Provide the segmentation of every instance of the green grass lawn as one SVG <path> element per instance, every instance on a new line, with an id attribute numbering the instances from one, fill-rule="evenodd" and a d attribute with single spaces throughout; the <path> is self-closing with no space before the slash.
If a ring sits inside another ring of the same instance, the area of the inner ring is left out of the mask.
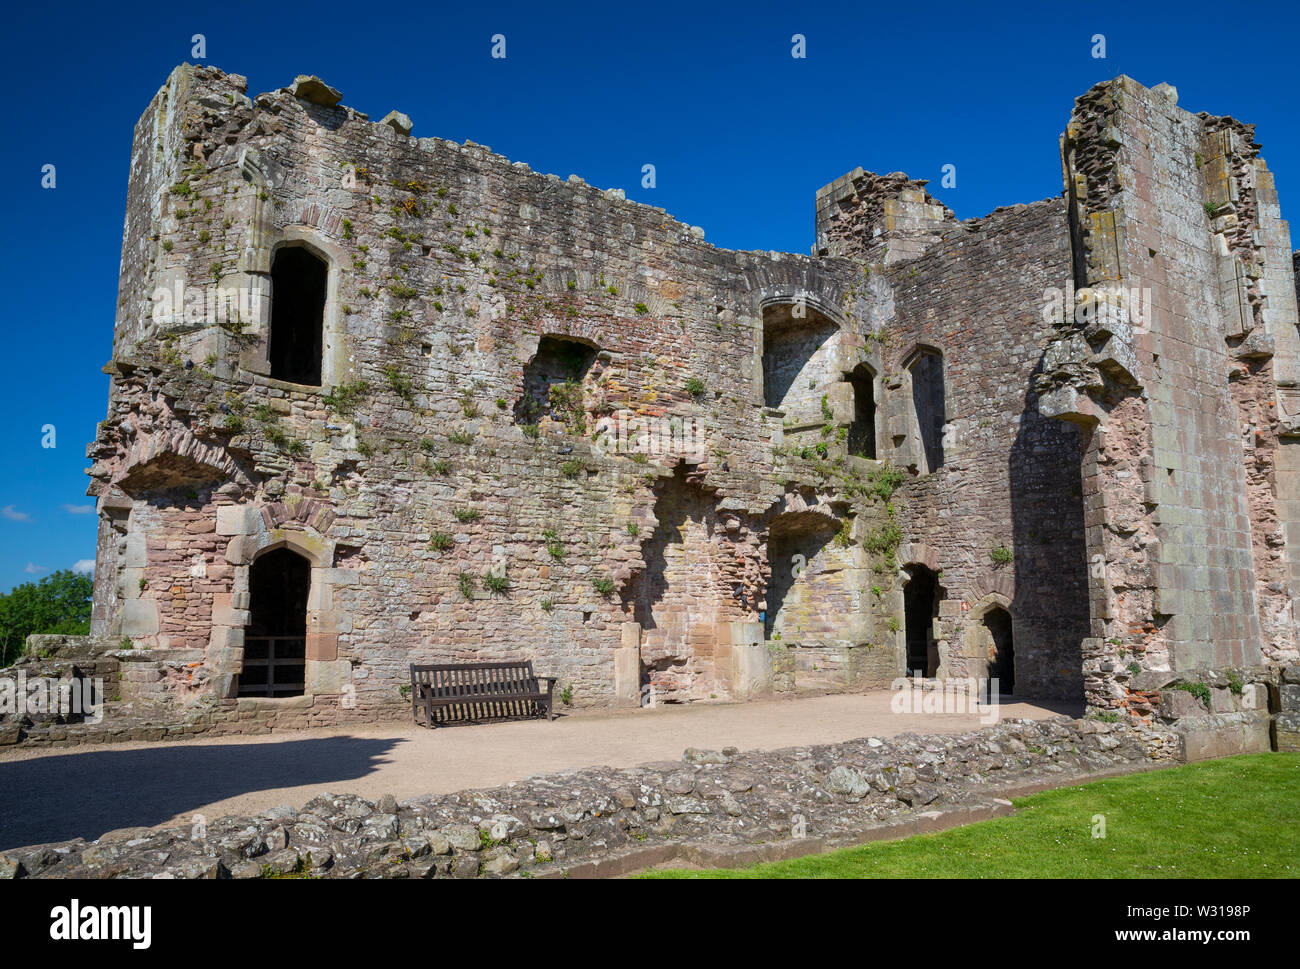
<path id="1" fill-rule="evenodd" d="M 946 831 L 735 870 L 665 870 L 642 873 L 645 878 L 916 878 L 939 877 L 1111 878 L 1300 877 L 1300 754 L 1273 753 L 1229 758 L 1058 789 L 1014 800 L 1018 814 Z M 1105 816 L 1105 838 L 1093 838 L 1094 815 Z"/>

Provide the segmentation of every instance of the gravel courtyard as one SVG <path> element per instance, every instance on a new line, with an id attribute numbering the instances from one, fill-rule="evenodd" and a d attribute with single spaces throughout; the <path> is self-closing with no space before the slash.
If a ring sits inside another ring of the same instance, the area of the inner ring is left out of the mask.
<path id="1" fill-rule="evenodd" d="M 297 731 L 269 735 L 57 749 L 11 749 L 0 753 L 0 850 L 78 837 L 92 839 L 112 829 L 190 821 L 193 815 L 254 814 L 279 804 L 299 805 L 323 791 L 352 792 L 372 800 L 388 793 L 400 800 L 417 795 L 492 786 L 538 774 L 592 766 L 626 767 L 654 761 L 678 761 L 686 747 L 768 749 L 905 733 L 955 733 L 979 727 L 979 716 L 968 714 L 894 714 L 887 690 L 874 693 L 739 703 L 701 703 L 641 710 L 572 712 L 550 723 L 535 720 L 427 729 L 407 723 L 388 723 L 363 728 Z M 1082 709 L 1064 704 L 1009 703 L 1000 710 L 1002 718 L 1045 718 L 1058 714 L 1081 715 Z"/>

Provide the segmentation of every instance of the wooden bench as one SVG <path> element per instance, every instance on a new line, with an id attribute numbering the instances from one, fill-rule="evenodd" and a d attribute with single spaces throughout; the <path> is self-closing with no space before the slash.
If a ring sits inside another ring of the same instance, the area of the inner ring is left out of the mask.
<path id="1" fill-rule="evenodd" d="M 437 723 L 538 716 L 544 713 L 549 721 L 553 719 L 553 694 L 556 678 L 535 675 L 531 661 L 410 665 L 412 709 L 415 721 L 431 728 Z"/>

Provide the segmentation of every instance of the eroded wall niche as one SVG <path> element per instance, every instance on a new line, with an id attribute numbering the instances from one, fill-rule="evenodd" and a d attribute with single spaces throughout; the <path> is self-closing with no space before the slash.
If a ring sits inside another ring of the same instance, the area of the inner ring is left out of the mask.
<path id="1" fill-rule="evenodd" d="M 765 406 L 782 411 L 790 424 L 815 423 L 821 421 L 821 398 L 829 384 L 839 379 L 834 370 L 832 356 L 838 325 L 823 313 L 801 302 L 768 305 L 763 311 L 763 342 L 762 363 L 763 397 Z"/>
<path id="2" fill-rule="evenodd" d="M 653 534 L 642 546 L 646 566 L 634 584 L 631 600 L 633 616 L 642 629 L 640 651 L 642 686 L 652 688 L 656 702 L 677 702 L 711 694 L 717 687 L 720 671 L 714 670 L 718 623 L 744 618 L 732 591 L 743 579 L 735 554 L 728 550 L 728 517 L 718 513 L 715 496 L 703 487 L 683 461 L 657 486 L 654 513 L 658 523 Z"/>
<path id="3" fill-rule="evenodd" d="M 820 640 L 840 638 L 847 608 L 845 591 L 841 573 L 843 564 L 833 542 L 840 526 L 836 520 L 824 514 L 813 512 L 794 512 L 777 517 L 769 527 L 768 554 L 770 577 L 766 599 L 765 630 L 766 638 L 788 642 L 810 639 Z"/>
<path id="4" fill-rule="evenodd" d="M 538 343 L 537 351 L 524 369 L 522 390 L 514 408 L 515 424 L 535 425 L 547 420 L 563 424 L 567 430 L 577 433 L 585 433 L 588 421 L 586 386 L 597 358 L 597 347 L 589 342 L 566 336 L 543 336 Z"/>

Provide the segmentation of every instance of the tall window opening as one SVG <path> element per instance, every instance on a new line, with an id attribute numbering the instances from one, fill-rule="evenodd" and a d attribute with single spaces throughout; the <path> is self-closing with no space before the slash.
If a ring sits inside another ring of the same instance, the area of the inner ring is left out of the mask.
<path id="1" fill-rule="evenodd" d="M 322 378 L 323 326 L 328 274 L 327 264 L 304 247 L 296 246 L 277 250 L 272 267 L 272 298 L 268 354 L 271 378 L 319 387 Z"/>
<path id="2" fill-rule="evenodd" d="M 922 349 L 912 359 L 907 368 L 911 376 L 914 420 L 921 445 L 920 472 L 925 473 L 937 470 L 944 463 L 943 436 L 946 419 L 943 362 L 941 355 L 936 350 Z"/>
<path id="3" fill-rule="evenodd" d="M 874 392 L 874 374 L 866 364 L 861 364 L 850 374 L 849 381 L 853 391 L 854 407 L 854 417 L 848 433 L 848 449 L 850 455 L 872 459 L 877 458 L 875 429 L 876 407 Z"/>
<path id="4" fill-rule="evenodd" d="M 239 679 L 239 696 L 282 697 L 303 695 L 305 691 L 305 655 L 306 617 L 311 567 L 306 559 L 289 549 L 280 547 L 261 556 L 250 567 L 249 585 L 250 599 L 250 622 L 246 630 L 243 669 Z"/>

